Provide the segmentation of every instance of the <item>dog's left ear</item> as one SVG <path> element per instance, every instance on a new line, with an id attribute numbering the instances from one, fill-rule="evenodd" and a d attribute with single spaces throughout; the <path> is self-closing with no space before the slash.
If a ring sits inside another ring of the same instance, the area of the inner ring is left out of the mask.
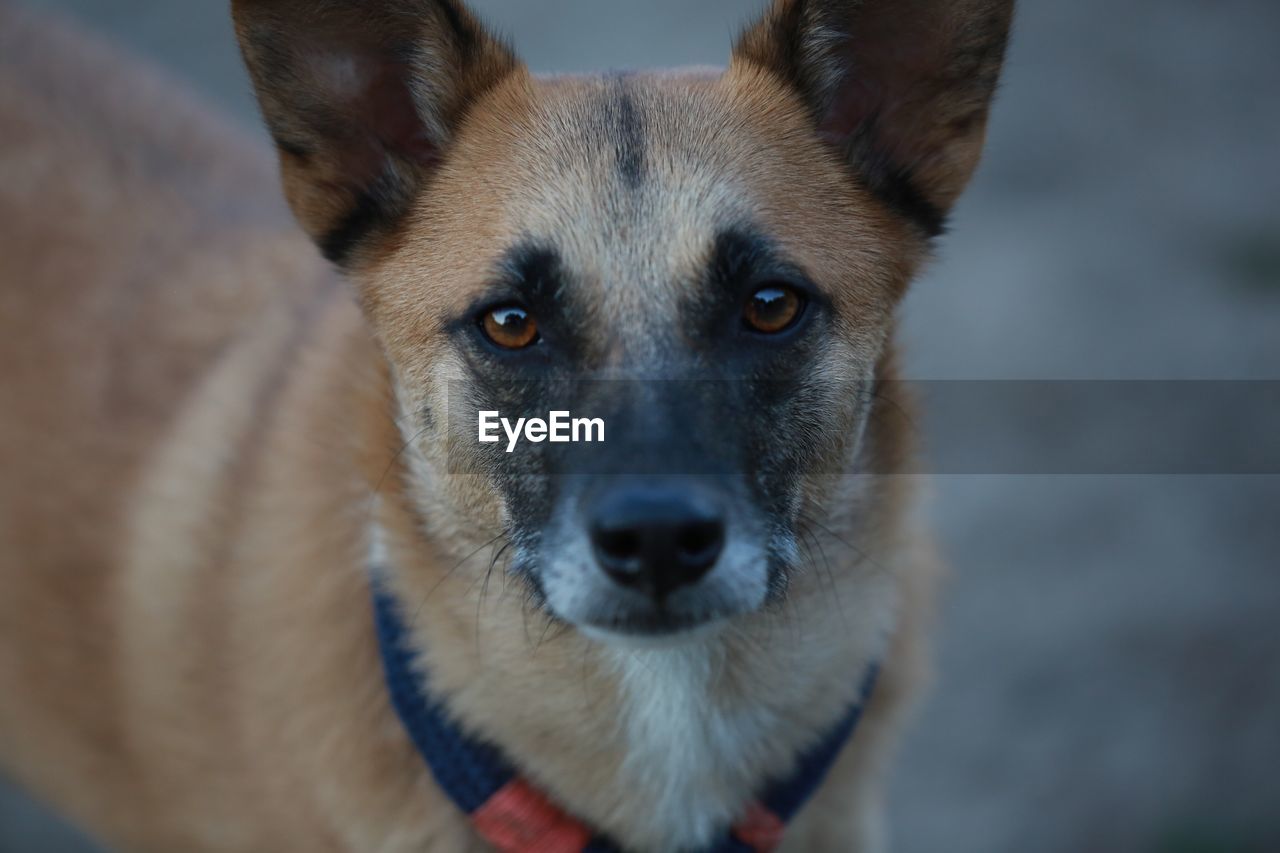
<path id="1" fill-rule="evenodd" d="M 810 111 L 821 135 L 836 147 L 874 193 L 932 237 L 941 232 L 946 215 L 978 165 L 989 107 L 1003 60 L 1014 0 L 777 0 L 761 21 L 745 33 L 735 47 L 735 62 L 749 62 L 773 72 L 795 90 Z"/>
<path id="2" fill-rule="evenodd" d="M 475 103 L 522 67 L 507 47 L 488 34 L 460 0 L 233 0 L 232 6 L 238 39 L 269 130 L 277 146 L 286 196 L 298 220 L 330 260 L 348 266 L 358 262 L 365 248 L 391 232 L 447 154 L 452 140 Z"/>

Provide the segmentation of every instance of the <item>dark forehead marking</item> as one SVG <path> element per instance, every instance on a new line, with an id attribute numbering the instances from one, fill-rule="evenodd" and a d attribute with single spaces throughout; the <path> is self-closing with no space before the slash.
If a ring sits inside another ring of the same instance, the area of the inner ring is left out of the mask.
<path id="1" fill-rule="evenodd" d="M 741 298 L 750 287 L 772 282 L 781 282 L 802 288 L 809 299 L 830 309 L 831 303 L 823 291 L 802 266 L 792 259 L 768 236 L 749 225 L 744 224 L 725 228 L 715 233 L 706 269 L 706 288 L 701 291 L 701 299 L 713 300 L 728 295 Z"/>
<path id="2" fill-rule="evenodd" d="M 626 186 L 633 189 L 638 188 L 644 178 L 646 166 L 646 146 L 644 120 L 627 73 L 620 73 L 609 77 L 602 97 L 601 112 L 605 136 L 613 145 L 617 169 Z"/>
<path id="3" fill-rule="evenodd" d="M 722 290 L 728 289 L 768 267 L 776 264 L 775 253 L 768 241 L 761 235 L 749 229 L 741 227 L 730 227 L 718 232 L 714 238 L 708 271 L 713 285 Z"/>
<path id="4" fill-rule="evenodd" d="M 510 247 L 501 257 L 497 265 L 497 272 L 500 283 L 509 287 L 531 303 L 537 303 L 555 299 L 561 286 L 562 262 L 559 254 L 553 246 L 540 242 L 526 239 Z"/>
<path id="5" fill-rule="evenodd" d="M 473 325 L 479 312 L 500 303 L 519 302 L 536 311 L 553 306 L 561 295 L 563 279 L 563 267 L 561 258 L 554 246 L 525 237 L 510 247 L 497 258 L 491 268 L 489 286 L 476 296 L 460 315 L 449 322 L 448 327 L 456 333 Z"/>

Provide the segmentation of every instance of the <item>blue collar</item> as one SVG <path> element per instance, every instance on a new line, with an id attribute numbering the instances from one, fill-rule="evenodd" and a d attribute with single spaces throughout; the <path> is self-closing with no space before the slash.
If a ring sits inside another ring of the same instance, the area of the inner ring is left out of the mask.
<path id="1" fill-rule="evenodd" d="M 441 788 L 470 819 L 476 831 L 499 851 L 537 850 L 546 853 L 621 853 L 622 848 L 569 815 L 524 781 L 495 746 L 470 736 L 451 720 L 442 705 L 427 694 L 424 674 L 417 666 L 396 601 L 383 591 L 374 591 L 374 605 L 377 634 L 386 681 L 393 704 L 410 737 Z M 769 784 L 745 817 L 703 853 L 746 853 L 771 850 L 780 842 L 783 829 L 819 786 L 846 742 L 850 739 L 874 685 L 878 669 L 874 664 L 864 677 L 859 700 L 821 741 L 799 757 L 792 776 Z"/>

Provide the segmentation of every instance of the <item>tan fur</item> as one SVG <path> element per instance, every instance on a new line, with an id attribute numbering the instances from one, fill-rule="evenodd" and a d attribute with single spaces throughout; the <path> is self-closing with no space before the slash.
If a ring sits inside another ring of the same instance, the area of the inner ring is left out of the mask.
<path id="1" fill-rule="evenodd" d="M 478 850 L 466 821 L 435 786 L 388 705 L 372 632 L 368 550 L 385 549 L 388 585 L 406 602 L 435 687 L 469 729 L 494 739 L 551 797 L 640 850 L 665 850 L 690 838 L 655 820 L 676 787 L 638 746 L 712 734 L 725 718 L 751 717 L 753 740 L 684 781 L 712 820 L 733 818 L 758 780 L 777 773 L 852 702 L 866 661 L 882 656 L 885 668 L 866 718 L 825 785 L 788 832 L 787 850 L 880 850 L 880 781 L 894 730 L 920 678 L 935 560 L 912 520 L 909 477 L 814 478 L 805 491 L 812 510 L 828 521 L 836 572 L 801 571 L 780 610 L 747 615 L 697 649 L 657 653 L 650 661 L 705 677 L 706 692 L 655 734 L 632 692 L 647 676 L 635 656 L 552 626 L 503 578 L 485 579 L 490 531 L 502 520 L 501 502 L 475 478 L 439 479 L 440 444 L 417 432 L 407 414 L 436 404 L 461 371 L 439 331 L 439 316 L 464 308 L 505 238 L 534 228 L 571 234 L 566 256 L 581 270 L 601 320 L 667 311 L 676 276 L 702 261 L 712 219 L 747 212 L 832 289 L 845 320 L 834 376 L 861 359 L 890 380 L 893 306 L 926 251 L 919 235 L 873 200 L 810 131 L 805 103 L 762 63 L 738 58 L 724 74 L 652 75 L 634 81 L 661 164 L 647 180 L 644 231 L 619 235 L 594 205 L 611 179 L 566 130 L 601 82 L 535 79 L 516 66 L 490 81 L 464 123 L 450 129 L 450 155 L 396 228 L 359 255 L 351 288 L 320 262 L 266 188 L 275 179 L 260 153 L 190 106 L 188 98 L 97 46 L 0 8 L 0 458 L 0 767 L 112 846 L 132 850 Z M 322 198 L 284 155 L 289 198 L 313 235 L 330 227 L 353 190 Z M 900 422 L 875 418 L 865 439 L 879 471 L 904 471 L 910 452 Z M 642 349 L 645 330 L 620 324 L 616 340 Z"/>

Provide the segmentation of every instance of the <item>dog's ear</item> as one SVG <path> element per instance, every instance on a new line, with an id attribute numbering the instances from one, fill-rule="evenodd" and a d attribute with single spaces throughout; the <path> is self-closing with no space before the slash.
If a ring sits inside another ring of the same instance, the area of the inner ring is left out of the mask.
<path id="1" fill-rule="evenodd" d="M 945 217 L 976 167 L 984 138 L 988 110 L 1002 64 L 1014 0 L 776 0 L 763 19 L 742 36 L 735 48 L 735 61 L 752 63 L 772 71 L 796 91 L 810 111 L 820 134 L 837 148 L 873 192 L 932 236 L 942 231 Z"/>
<path id="2" fill-rule="evenodd" d="M 350 265 L 365 244 L 393 229 L 433 167 L 441 161 L 452 136 L 470 105 L 521 66 L 509 50 L 483 30 L 475 18 L 455 0 L 232 0 L 236 31 L 266 122 L 279 151 L 286 196 L 297 218 L 331 261 Z"/>

